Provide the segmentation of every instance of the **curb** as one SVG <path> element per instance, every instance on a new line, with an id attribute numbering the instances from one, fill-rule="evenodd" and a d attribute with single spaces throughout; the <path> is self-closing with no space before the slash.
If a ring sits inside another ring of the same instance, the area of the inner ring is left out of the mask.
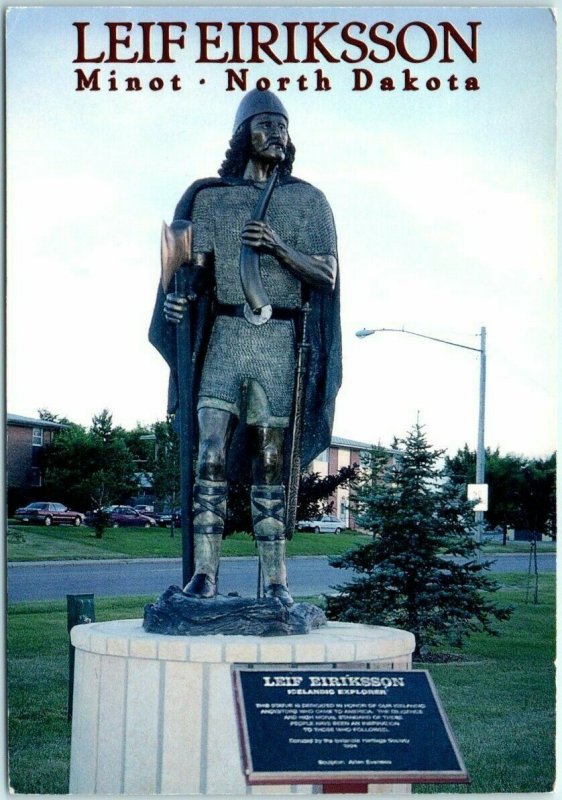
<path id="1" fill-rule="evenodd" d="M 13 561 L 7 563 L 8 568 L 19 568 L 31 566 L 36 567 L 63 566 L 83 565 L 120 564 L 143 563 L 149 564 L 172 563 L 181 564 L 182 558 L 161 557 L 163 558 L 125 558 L 121 559 L 111 558 L 74 559 L 58 560 L 28 561 Z M 257 552 L 256 555 L 248 556 L 224 556 L 220 560 L 229 561 L 254 561 L 257 557 Z M 286 557 L 291 560 L 308 559 L 315 559 L 324 560 L 330 557 L 327 555 L 300 555 Z"/>

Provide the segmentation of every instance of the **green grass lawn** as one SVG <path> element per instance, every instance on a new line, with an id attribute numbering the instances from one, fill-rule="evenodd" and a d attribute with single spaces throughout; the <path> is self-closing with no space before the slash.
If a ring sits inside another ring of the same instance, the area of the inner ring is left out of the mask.
<path id="1" fill-rule="evenodd" d="M 13 524 L 8 529 L 20 536 L 8 536 L 8 561 L 79 559 L 181 557 L 181 533 L 177 528 L 173 539 L 170 534 L 170 529 L 157 527 L 149 529 L 129 527 L 109 528 L 105 531 L 102 539 L 96 539 L 93 529 L 86 526 L 53 526 L 49 527 Z M 337 534 L 296 533 L 288 545 L 288 555 L 317 555 L 340 554 L 355 544 L 364 543 L 367 539 L 366 535 L 349 532 Z M 244 533 L 237 533 L 224 540 L 222 553 L 227 556 L 251 556 L 256 554 L 255 546 L 250 536 Z"/>
<path id="2" fill-rule="evenodd" d="M 516 553 L 529 554 L 530 550 L 530 542 L 522 541 L 508 541 L 505 546 L 500 543 L 487 543 L 482 546 L 483 553 Z M 556 552 L 556 542 L 548 542 L 537 542 L 537 553 L 543 553 Z"/>
<path id="3" fill-rule="evenodd" d="M 512 603 L 516 607 L 511 619 L 500 626 L 501 634 L 498 638 L 480 634 L 471 637 L 464 651 L 469 660 L 458 664 L 417 664 L 421 668 L 429 668 L 456 735 L 472 781 L 469 792 L 552 792 L 554 777 L 555 707 L 554 662 L 555 654 L 555 577 L 542 575 L 539 582 L 538 606 L 526 601 L 526 575 L 501 575 L 503 587 L 499 594 L 502 602 Z M 417 787 L 416 791 L 438 791 L 437 787 Z M 449 791 L 467 791 L 463 788 L 453 788 Z"/>
<path id="4" fill-rule="evenodd" d="M 455 732 L 472 781 L 469 787 L 416 786 L 414 791 L 509 792 L 543 792 L 551 790 L 554 776 L 554 680 L 555 580 L 553 575 L 540 575 L 539 605 L 525 604 L 526 575 L 502 575 L 501 601 L 516 606 L 512 618 L 501 626 L 501 636 L 497 638 L 481 635 L 471 637 L 463 650 L 466 661 L 446 664 L 416 664 L 420 668 L 429 669 Z M 67 720 L 68 639 L 66 629 L 66 605 L 57 601 L 13 604 L 8 607 L 8 680 L 10 780 L 15 793 L 67 794 L 70 744 L 70 725 Z M 139 616 L 139 610 L 151 597 L 96 600 L 96 621 Z"/>
<path id="5" fill-rule="evenodd" d="M 66 602 L 55 601 L 13 604 L 8 611 L 7 639 L 9 776 L 11 786 L 16 793 L 67 794 L 68 788 L 71 726 L 67 719 L 68 679 L 68 637 L 66 627 Z M 96 600 L 96 621 L 139 616 L 139 609 L 147 602 L 153 602 L 153 597 L 136 597 L 113 600 Z"/>
<path id="6" fill-rule="evenodd" d="M 18 536 L 8 536 L 7 552 L 9 561 L 62 560 L 83 559 L 181 557 L 181 533 L 176 529 L 174 539 L 170 534 L 170 529 L 158 527 L 146 530 L 142 528 L 126 527 L 116 529 L 108 528 L 101 539 L 96 539 L 92 527 L 59 526 L 45 527 L 12 523 L 8 528 Z M 349 531 L 337 535 L 296 532 L 294 537 L 288 544 L 288 555 L 339 555 L 352 546 L 365 543 L 369 539 L 366 535 Z M 223 554 L 229 556 L 255 556 L 255 546 L 250 536 L 244 533 L 237 533 L 226 539 L 223 545 Z M 486 555 L 493 553 L 529 553 L 529 542 L 511 542 L 504 547 L 500 545 L 487 545 L 482 549 Z M 555 552 L 556 546 L 550 543 L 538 543 L 538 552 Z"/>

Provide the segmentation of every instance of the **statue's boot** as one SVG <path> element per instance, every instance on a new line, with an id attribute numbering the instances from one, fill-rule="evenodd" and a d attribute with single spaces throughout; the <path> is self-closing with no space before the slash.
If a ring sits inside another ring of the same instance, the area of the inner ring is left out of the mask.
<path id="1" fill-rule="evenodd" d="M 205 599 L 210 599 L 215 597 L 217 593 L 217 577 L 226 512 L 227 492 L 227 483 L 220 481 L 211 481 L 200 479 L 195 482 L 193 507 L 194 521 L 194 545 L 195 567 L 194 575 L 184 588 L 184 593 L 189 596 Z"/>
<path id="2" fill-rule="evenodd" d="M 251 486 L 251 504 L 254 532 L 257 544 L 263 577 L 265 597 L 278 599 L 286 605 L 290 605 L 294 602 L 288 590 L 285 556 L 286 543 L 285 538 L 285 499 L 283 486 Z"/>

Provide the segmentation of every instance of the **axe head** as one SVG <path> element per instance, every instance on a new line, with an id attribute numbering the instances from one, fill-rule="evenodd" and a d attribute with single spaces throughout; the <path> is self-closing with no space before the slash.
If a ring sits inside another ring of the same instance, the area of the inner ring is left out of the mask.
<path id="1" fill-rule="evenodd" d="M 192 222 L 184 220 L 176 220 L 170 226 L 163 221 L 161 239 L 161 280 L 163 291 L 167 292 L 175 273 L 181 265 L 187 263 L 191 260 L 192 246 Z"/>

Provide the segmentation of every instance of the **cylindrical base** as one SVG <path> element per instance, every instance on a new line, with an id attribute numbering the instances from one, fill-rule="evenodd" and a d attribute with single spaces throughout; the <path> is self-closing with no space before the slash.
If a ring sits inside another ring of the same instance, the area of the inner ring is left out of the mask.
<path id="1" fill-rule="evenodd" d="M 415 642 L 412 634 L 395 629 L 347 623 L 331 623 L 308 634 L 273 638 L 249 636 L 168 636 L 144 632 L 141 620 L 125 620 L 76 626 L 70 636 L 76 649 L 73 726 L 69 792 L 81 794 L 211 794 L 215 795 L 316 793 L 319 787 L 301 786 L 247 787 L 242 767 L 231 678 L 231 665 L 333 665 L 349 668 L 360 664 L 383 670 L 409 670 Z M 405 786 L 372 785 L 370 791 L 383 793 L 408 791 Z M 264 741 L 264 747 L 274 747 L 276 743 Z"/>

